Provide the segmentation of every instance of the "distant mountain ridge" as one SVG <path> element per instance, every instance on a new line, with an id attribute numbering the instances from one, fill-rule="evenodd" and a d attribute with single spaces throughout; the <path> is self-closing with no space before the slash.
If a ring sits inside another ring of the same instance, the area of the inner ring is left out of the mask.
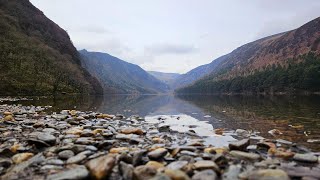
<path id="1" fill-rule="evenodd" d="M 243 93 L 247 92 L 264 93 L 285 92 L 289 91 L 293 92 L 304 91 L 320 91 L 320 82 L 315 77 L 320 74 L 318 70 L 320 62 L 319 58 L 320 50 L 320 17 L 309 22 L 297 29 L 267 37 L 244 45 L 236 49 L 230 53 L 215 60 L 211 63 L 195 69 L 182 76 L 183 78 L 188 80 L 187 83 L 181 83 L 186 87 L 178 86 L 176 92 L 181 93 Z M 192 77 L 193 72 L 197 72 L 196 78 Z M 177 83 L 180 83 L 178 78 Z"/>
<path id="2" fill-rule="evenodd" d="M 171 86 L 174 81 L 179 77 L 182 75 L 178 73 L 167 73 L 155 71 L 147 71 L 148 73 L 165 83 L 170 86 Z"/>
<path id="3" fill-rule="evenodd" d="M 31 4 L 29 0 L 1 0 L 0 3 L 0 95 L 45 95 L 63 92 L 69 93 L 98 94 L 102 94 L 102 88 L 97 80 L 81 67 L 79 54 L 73 45 L 67 32 L 60 27 L 45 16 L 41 11 Z"/>
<path id="4" fill-rule="evenodd" d="M 168 91 L 168 86 L 164 83 L 154 77 L 137 65 L 129 63 L 118 58 L 110 55 L 106 53 L 96 52 L 89 52 L 86 50 L 79 51 L 81 55 L 82 65 L 94 76 L 98 79 L 103 86 L 105 93 L 122 94 L 151 94 L 164 93 Z"/>

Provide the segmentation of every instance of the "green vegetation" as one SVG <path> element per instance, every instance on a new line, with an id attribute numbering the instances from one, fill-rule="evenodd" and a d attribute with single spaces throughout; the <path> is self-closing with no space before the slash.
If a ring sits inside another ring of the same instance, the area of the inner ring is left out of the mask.
<path id="1" fill-rule="evenodd" d="M 320 57 L 313 53 L 308 53 L 308 54 L 300 56 L 296 59 L 289 59 L 286 66 L 274 65 L 267 67 L 262 71 L 258 71 L 250 75 L 246 76 L 239 76 L 235 78 L 226 80 L 217 80 L 213 77 L 209 77 L 201 80 L 190 86 L 177 90 L 177 93 L 185 93 L 196 94 L 201 93 L 208 94 L 231 93 L 265 93 L 269 94 L 280 93 L 291 93 L 320 92 Z M 297 60 L 299 59 L 303 60 L 300 62 Z"/>
<path id="2" fill-rule="evenodd" d="M 60 92 L 75 93 L 101 93 L 102 89 L 96 79 L 92 77 L 89 73 L 80 66 L 80 60 L 79 55 L 74 46 L 73 46 L 67 33 L 53 22 L 45 17 L 42 12 L 37 9 L 27 0 L 12 0 L 8 1 L 1 1 L 0 5 L 0 95 L 30 95 L 53 94 Z"/>

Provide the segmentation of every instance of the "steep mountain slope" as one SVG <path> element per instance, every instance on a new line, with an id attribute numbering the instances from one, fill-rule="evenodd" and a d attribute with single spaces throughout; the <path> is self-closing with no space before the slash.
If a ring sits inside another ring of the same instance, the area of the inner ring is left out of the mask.
<path id="1" fill-rule="evenodd" d="M 86 70 L 81 67 L 79 55 L 72 43 L 67 33 L 61 28 L 49 19 L 39 10 L 30 3 L 29 0 L 1 0 L 0 3 L 0 95 L 15 95 L 19 94 L 28 95 L 32 95 L 51 94 L 59 92 L 78 93 L 94 93 L 92 94 L 102 93 L 102 88 L 96 78 L 90 75 Z"/>
<path id="2" fill-rule="evenodd" d="M 135 93 L 148 94 L 163 93 L 168 90 L 168 86 L 148 73 L 138 66 L 124 61 L 105 53 L 95 52 L 89 52 L 85 50 L 80 51 L 83 66 L 100 81 L 105 90 L 113 89 L 111 93 L 130 94 L 137 94 Z"/>
<path id="3" fill-rule="evenodd" d="M 228 55 L 226 55 L 221 57 L 220 57 L 208 64 L 202 65 L 194 69 L 193 69 L 185 74 L 183 74 L 181 75 L 172 82 L 171 85 L 173 89 L 176 89 L 187 86 L 211 73 L 217 66 L 218 64 L 226 59 Z"/>
<path id="4" fill-rule="evenodd" d="M 182 74 L 174 73 L 166 73 L 154 71 L 148 71 L 148 73 L 165 83 L 169 85 L 169 86 Z"/>
<path id="5" fill-rule="evenodd" d="M 216 66 L 210 69 L 211 72 L 198 81 L 191 85 L 176 91 L 182 93 L 261 93 L 294 92 L 302 92 L 309 91 L 313 92 L 320 91 L 320 76 L 320 60 L 319 56 L 320 52 L 320 17 L 294 30 L 264 38 L 245 45 L 238 48 L 229 54 L 225 56 L 224 60 L 218 62 L 214 61 L 210 64 L 216 64 Z"/>

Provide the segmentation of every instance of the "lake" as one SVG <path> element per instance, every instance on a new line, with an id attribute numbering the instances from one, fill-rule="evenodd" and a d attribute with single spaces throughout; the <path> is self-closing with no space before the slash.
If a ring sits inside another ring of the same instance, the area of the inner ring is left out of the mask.
<path id="1" fill-rule="evenodd" d="M 89 97 L 71 96 L 45 97 L 29 97 L 34 100 L 22 101 L 17 102 L 24 105 L 38 105 L 42 106 L 49 105 L 53 106 L 47 111 L 56 112 L 65 109 L 74 109 L 84 111 L 96 111 L 111 114 L 122 114 L 128 117 L 132 115 L 139 115 L 145 118 L 147 123 L 151 123 L 155 121 L 162 121 L 163 124 L 169 124 L 172 130 L 179 131 L 187 131 L 192 130 L 201 136 L 205 137 L 206 143 L 218 146 L 224 146 L 230 141 L 234 140 L 233 136 L 235 129 L 243 129 L 252 131 L 256 137 L 279 139 L 298 143 L 299 145 L 303 145 L 315 151 L 320 151 L 320 96 L 274 96 L 270 97 L 262 96 L 231 96 L 187 95 L 183 96 L 167 95 L 106 95 L 103 97 Z M 283 134 L 273 135 L 268 132 L 273 129 L 278 130 Z M 224 135 L 214 134 L 216 129 L 224 131 Z M 5 103 L 17 103 L 15 102 L 2 102 Z"/>

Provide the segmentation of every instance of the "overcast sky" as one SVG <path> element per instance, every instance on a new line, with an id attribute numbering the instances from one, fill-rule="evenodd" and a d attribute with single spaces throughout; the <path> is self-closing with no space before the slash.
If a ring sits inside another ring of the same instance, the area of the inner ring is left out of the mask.
<path id="1" fill-rule="evenodd" d="M 75 46 L 79 49 L 86 49 L 92 51 L 106 52 L 129 62 L 137 64 L 147 70 L 184 73 L 200 65 L 208 63 L 242 45 L 262 37 L 294 29 L 315 18 L 320 16 L 320 0 L 30 0 L 34 5 L 44 12 L 44 14 L 63 28 L 67 30 Z"/>

